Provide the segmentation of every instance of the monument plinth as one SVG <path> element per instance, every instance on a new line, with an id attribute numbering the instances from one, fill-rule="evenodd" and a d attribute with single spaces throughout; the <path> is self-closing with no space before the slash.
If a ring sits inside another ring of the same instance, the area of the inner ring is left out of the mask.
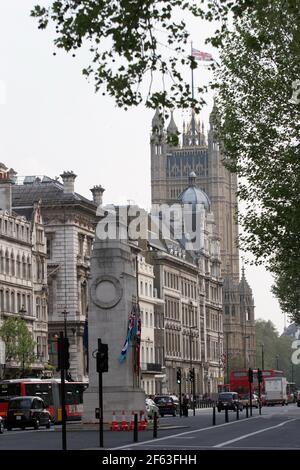
<path id="1" fill-rule="evenodd" d="M 110 239 L 102 240 L 96 237 L 91 260 L 91 275 L 88 329 L 89 353 L 89 386 L 84 395 L 84 406 L 83 423 L 96 423 L 95 410 L 99 405 L 98 373 L 96 371 L 96 361 L 92 354 L 97 350 L 98 338 L 104 343 L 108 344 L 109 371 L 103 374 L 103 412 L 104 422 L 111 422 L 113 411 L 119 418 L 123 410 L 129 418 L 133 410 L 136 414 L 145 409 L 145 393 L 140 387 L 140 381 L 139 372 L 135 366 L 136 350 L 131 342 L 128 348 L 126 357 L 121 363 L 119 359 L 127 335 L 129 319 L 133 306 L 133 298 L 137 298 L 136 261 L 136 251 L 126 240 Z"/>

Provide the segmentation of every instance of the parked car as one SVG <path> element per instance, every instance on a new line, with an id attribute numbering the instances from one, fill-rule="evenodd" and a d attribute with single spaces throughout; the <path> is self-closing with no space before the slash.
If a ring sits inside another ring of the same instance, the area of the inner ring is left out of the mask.
<path id="1" fill-rule="evenodd" d="M 4 430 L 4 421 L 2 417 L 0 417 L 0 434 L 3 434 Z"/>
<path id="2" fill-rule="evenodd" d="M 250 406 L 250 398 L 249 394 L 243 394 L 240 399 L 240 401 L 243 405 L 245 407 L 246 405 Z M 252 394 L 252 407 L 258 408 L 259 406 L 259 398 L 256 394 Z"/>
<path id="3" fill-rule="evenodd" d="M 242 402 L 240 402 L 239 398 L 238 393 L 234 392 L 222 392 L 218 394 L 218 398 L 217 405 L 218 412 L 222 412 L 220 411 L 223 410 L 227 409 L 235 411 L 236 411 L 238 407 L 241 412 L 243 410 L 243 406 Z"/>
<path id="4" fill-rule="evenodd" d="M 178 412 L 178 406 L 174 399 L 171 396 L 167 395 L 159 395 L 154 398 L 155 403 L 158 407 L 160 416 L 162 417 L 167 414 L 169 414 L 175 417 Z"/>
<path id="5" fill-rule="evenodd" d="M 154 413 L 156 412 L 158 417 L 159 412 L 159 408 L 158 407 L 155 403 L 151 398 L 146 398 L 145 403 L 146 401 L 146 410 L 148 418 L 149 419 L 153 419 L 154 417 Z"/>
<path id="6" fill-rule="evenodd" d="M 51 417 L 50 413 L 46 408 L 44 401 L 40 397 L 34 396 L 25 396 L 13 398 L 9 401 L 8 406 L 6 422 L 6 427 L 9 432 L 13 428 L 19 428 L 24 429 L 27 427 L 34 427 L 34 429 L 39 429 L 39 425 L 47 427 L 45 428 L 50 428 L 51 422 Z"/>

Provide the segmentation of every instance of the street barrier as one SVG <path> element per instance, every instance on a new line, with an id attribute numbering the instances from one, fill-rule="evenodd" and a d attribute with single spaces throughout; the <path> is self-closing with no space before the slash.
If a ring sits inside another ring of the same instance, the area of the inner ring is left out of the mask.
<path id="1" fill-rule="evenodd" d="M 119 430 L 122 431 L 127 431 L 128 429 L 128 423 L 127 425 L 124 409 L 122 412 L 122 418 Z"/>
<path id="2" fill-rule="evenodd" d="M 225 412 L 225 422 L 228 423 L 229 421 L 229 417 L 228 410 L 226 407 Z"/>
<path id="3" fill-rule="evenodd" d="M 143 410 L 140 413 L 140 421 L 138 430 L 141 431 L 145 430 L 147 425 L 145 418 L 145 414 Z"/>
<path id="4" fill-rule="evenodd" d="M 118 424 L 116 418 L 115 411 L 113 411 L 112 419 L 111 428 L 110 426 L 111 431 L 118 431 L 119 429 Z"/>

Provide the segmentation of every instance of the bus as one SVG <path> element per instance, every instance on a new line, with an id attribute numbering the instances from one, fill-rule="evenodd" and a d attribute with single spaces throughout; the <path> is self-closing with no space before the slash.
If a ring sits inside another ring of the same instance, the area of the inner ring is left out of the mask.
<path id="1" fill-rule="evenodd" d="M 38 396 L 42 398 L 48 408 L 54 423 L 60 423 L 62 419 L 62 413 L 60 396 L 61 388 L 61 379 L 45 379 L 27 378 L 25 379 L 20 379 L 4 380 L 0 381 L 0 416 L 5 419 L 7 412 L 8 402 L 12 397 L 23 396 Z M 84 382 L 65 382 L 66 395 L 66 415 L 68 421 L 75 421 L 81 420 L 83 411 L 83 393 L 89 385 Z"/>
<path id="2" fill-rule="evenodd" d="M 239 393 L 240 397 L 245 394 L 249 393 L 248 369 L 238 369 L 240 370 L 230 371 L 230 391 L 233 391 Z M 270 370 L 262 370 L 263 381 L 261 385 L 261 393 L 264 393 L 264 379 L 271 377 L 283 377 L 283 371 L 274 370 L 268 369 Z M 253 369 L 253 377 L 252 390 L 255 394 L 258 390 L 257 369 Z"/>

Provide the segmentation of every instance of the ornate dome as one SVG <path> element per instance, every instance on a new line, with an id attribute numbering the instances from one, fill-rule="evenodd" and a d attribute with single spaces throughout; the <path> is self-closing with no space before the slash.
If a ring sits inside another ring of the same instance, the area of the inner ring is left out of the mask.
<path id="1" fill-rule="evenodd" d="M 196 174 L 192 171 L 189 176 L 189 185 L 178 197 L 178 201 L 182 204 L 190 204 L 194 205 L 199 204 L 203 204 L 206 210 L 210 211 L 211 204 L 209 199 L 206 193 L 200 189 L 196 187 Z"/>

